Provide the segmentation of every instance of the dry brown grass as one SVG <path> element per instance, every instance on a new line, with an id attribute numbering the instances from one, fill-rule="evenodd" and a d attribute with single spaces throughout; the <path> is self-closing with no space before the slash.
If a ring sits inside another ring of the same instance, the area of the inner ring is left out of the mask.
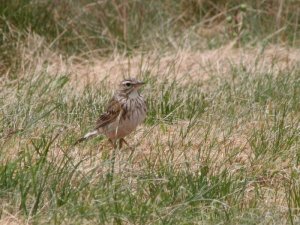
<path id="1" fill-rule="evenodd" d="M 229 75 L 233 65 L 238 65 L 242 67 L 247 71 L 274 72 L 294 67 L 298 65 L 300 61 L 300 54 L 298 49 L 287 47 L 274 45 L 265 47 L 234 48 L 235 41 L 227 45 L 217 49 L 200 51 L 182 50 L 175 52 L 168 52 L 164 53 L 154 52 L 150 52 L 143 54 L 138 52 L 129 57 L 124 55 L 114 54 L 107 58 L 92 57 L 85 59 L 75 56 L 66 58 L 46 47 L 44 39 L 36 34 L 31 34 L 20 48 L 21 64 L 19 68 L 20 72 L 20 78 L 27 75 L 37 74 L 44 70 L 51 75 L 65 74 L 70 76 L 74 86 L 80 89 L 87 84 L 96 84 L 104 79 L 108 82 L 113 84 L 125 77 L 132 76 L 139 76 L 144 73 L 148 72 L 155 76 L 162 76 L 172 79 L 181 77 L 183 82 L 190 82 L 194 80 L 206 80 L 217 74 L 220 77 Z"/>
<path id="2" fill-rule="evenodd" d="M 0 224 L 3 225 L 17 225 L 30 224 L 29 222 L 25 222 L 27 221 L 19 214 L 14 212 L 13 214 L 10 213 L 4 210 L 3 212 L 2 210 L 2 216 L 0 220 Z"/>
<path id="3" fill-rule="evenodd" d="M 10 30 L 14 60 L 8 60 L 0 70 L 7 72 L 0 77 L 1 100 L 4 104 L 0 112 L 4 126 L 0 133 L 0 140 L 5 149 L 0 161 L 4 191 L 1 204 L 0 224 L 28 224 L 34 222 L 60 221 L 74 223 L 73 215 L 78 214 L 83 224 L 99 221 L 99 211 L 104 209 L 109 217 L 131 215 L 122 222 L 132 221 L 136 223 L 139 210 L 128 204 L 128 199 L 121 194 L 127 189 L 131 199 L 149 201 L 148 210 L 155 212 L 148 216 L 150 223 L 164 217 L 164 211 L 172 217 L 187 217 L 187 221 L 197 221 L 194 211 L 200 211 L 204 221 L 219 223 L 229 216 L 222 213 L 229 211 L 230 222 L 259 222 L 263 224 L 281 224 L 289 222 L 289 216 L 296 218 L 299 207 L 299 182 L 295 174 L 299 174 L 298 140 L 295 134 L 290 140 L 289 128 L 298 135 L 298 128 L 294 127 L 293 118 L 299 118 L 298 106 L 287 98 L 298 92 L 299 87 L 287 82 L 292 91 L 283 96 L 277 93 L 287 91 L 280 81 L 271 78 L 269 83 L 263 79 L 236 81 L 242 88 L 235 93 L 235 72 L 247 76 L 256 77 L 284 75 L 296 79 L 293 73 L 300 64 L 300 49 L 282 45 L 269 44 L 265 47 L 262 42 L 275 43 L 288 43 L 287 38 L 297 47 L 298 39 L 298 11 L 291 13 L 294 1 L 281 1 L 274 4 L 266 1 L 245 5 L 238 2 L 233 6 L 224 2 L 200 1 L 182 2 L 180 14 L 173 9 L 172 20 L 164 25 L 163 29 L 171 30 L 157 39 L 160 34 L 158 29 L 150 35 L 145 33 L 135 39 L 139 44 L 123 55 L 132 44 L 125 45 L 130 35 L 129 5 L 137 2 L 108 1 L 89 3 L 83 7 L 79 4 L 65 14 L 69 3 L 62 5 L 57 1 L 58 8 L 53 11 L 55 23 L 64 29 L 53 39 L 38 35 L 36 31 L 28 29 L 22 31 L 7 21 Z M 103 93 L 106 98 L 124 76 L 146 77 L 157 78 L 170 83 L 176 79 L 180 82 L 168 89 L 172 94 L 165 96 L 157 81 L 153 79 L 158 88 L 152 90 L 149 84 L 143 93 L 152 92 L 148 96 L 154 105 L 150 110 L 150 119 L 127 139 L 134 149 L 127 148 L 117 151 L 115 168 L 116 188 L 120 195 L 119 203 L 125 210 L 120 213 L 106 197 L 115 191 L 108 192 L 103 184 L 110 173 L 112 148 L 106 140 L 100 141 L 94 140 L 74 147 L 70 144 L 87 129 L 87 125 L 103 102 L 98 105 L 99 87 L 105 87 Z M 50 76 L 56 77 L 68 76 L 71 80 L 55 94 L 39 92 L 39 82 L 31 86 L 31 81 Z M 290 108 L 282 129 L 273 118 L 284 111 L 285 103 Z M 286 152 L 274 145 L 278 132 L 283 132 Z M 259 21 L 267 23 L 259 29 L 273 25 L 272 15 L 276 20 L 268 35 L 256 29 Z M 205 9 L 205 3 L 212 7 L 200 18 L 194 17 L 200 12 L 194 12 L 195 6 Z M 192 104 L 181 110 L 177 110 L 177 101 L 187 101 L 190 95 Z M 101 36 L 109 38 L 107 45 L 99 46 L 92 42 Z M 194 199 L 196 204 L 188 216 L 179 205 L 193 205 Z M 72 54 L 66 50 L 73 42 L 76 55 L 63 55 L 58 48 L 61 44 L 63 54 Z M 42 190 L 42 201 L 34 213 L 34 200 L 40 201 L 36 190 Z M 205 194 L 220 185 L 224 193 L 219 196 L 212 191 L 206 198 Z M 200 107 L 194 99 L 202 95 L 208 106 Z M 48 143 L 61 127 L 65 128 L 48 149 Z M 161 196 L 150 193 L 152 184 L 161 189 Z M 202 175 L 206 179 L 197 190 L 192 189 Z M 111 12 L 119 13 L 116 18 L 117 28 L 110 27 L 113 16 Z M 181 187 L 185 189 L 181 200 L 173 196 Z M 113 8 L 98 14 L 103 4 L 111 4 Z M 266 138 L 267 148 L 261 150 L 259 137 Z M 201 110 L 198 115 L 183 116 L 186 111 Z M 47 114 L 47 103 L 60 106 Z M 82 50 L 72 41 L 77 38 L 82 40 Z M 35 97 L 25 100 L 32 87 Z M 169 28 L 172 24 L 181 26 L 185 30 Z M 170 111 L 175 115 L 170 119 L 163 117 Z M 173 90 L 183 91 L 179 96 L 173 95 Z M 190 183 L 185 180 L 188 175 L 194 176 Z M 262 84 L 264 90 L 260 93 L 257 83 Z M 171 182 L 182 176 L 178 185 Z M 20 92 L 14 90 L 22 81 Z M 252 145 L 251 138 L 258 142 L 256 147 Z M 170 200 L 169 196 L 174 197 L 170 204 L 163 205 Z M 144 182 L 144 187 L 140 188 L 138 182 Z M 252 88 L 247 94 L 239 93 Z M 231 182 L 227 191 L 227 178 Z M 76 16 L 71 21 L 68 14 Z M 263 116 L 255 112 L 261 109 Z M 95 28 L 93 36 L 88 33 Z M 251 16 L 260 16 L 260 21 Z M 82 26 L 89 29 L 81 32 Z M 147 43 L 149 36 L 153 41 Z M 231 112 L 226 106 L 234 108 Z M 42 153 L 46 155 L 45 164 Z M 64 28 L 63 20 L 68 23 Z M 222 205 L 218 207 L 214 200 Z M 185 87 L 194 88 L 186 91 Z M 107 208 L 100 208 L 107 203 Z M 87 106 L 95 109 L 89 111 Z"/>
<path id="4" fill-rule="evenodd" d="M 285 183 L 294 171 L 290 167 L 294 158 L 279 158 L 273 159 L 259 158 L 255 159 L 255 155 L 249 143 L 249 135 L 254 127 L 264 126 L 258 118 L 249 122 L 239 121 L 236 125 L 233 132 L 228 135 L 216 123 L 211 127 L 208 135 L 204 138 L 206 134 L 205 126 L 196 126 L 183 138 L 182 134 L 189 126 L 188 121 L 180 120 L 173 124 L 157 124 L 151 127 L 143 126 L 135 133 L 128 137 L 129 142 L 136 147 L 133 152 L 128 148 L 117 152 L 115 172 L 121 179 L 130 179 L 133 191 L 139 175 L 150 169 L 156 170 L 167 162 L 176 171 L 184 170 L 188 167 L 189 172 L 197 172 L 204 165 L 210 165 L 209 176 L 219 175 L 221 171 L 227 170 L 230 176 L 242 176 L 256 179 L 247 185 L 244 196 L 243 207 L 250 207 L 257 199 L 256 189 L 259 185 L 261 200 L 259 207 L 274 208 L 286 218 L 288 206 L 286 199 Z M 84 59 L 77 56 L 66 58 L 46 47 L 45 41 L 39 35 L 30 35 L 20 48 L 21 63 L 19 68 L 20 74 L 17 80 L 10 81 L 4 77 L 1 81 L 3 86 L 10 82 L 16 82 L 20 79 L 45 73 L 51 76 L 69 75 L 71 81 L 70 85 L 74 91 L 83 90 L 87 84 L 96 86 L 104 80 L 114 87 L 121 78 L 129 76 L 140 76 L 147 73 L 157 77 L 167 78 L 171 80 L 177 79 L 184 83 L 196 81 L 208 81 L 212 76 L 222 80 L 231 77 L 232 68 L 238 67 L 254 75 L 268 73 L 276 75 L 279 71 L 290 70 L 300 65 L 300 54 L 298 49 L 276 46 L 244 48 L 234 48 L 235 42 L 217 49 L 200 51 L 182 50 L 175 52 L 167 52 L 163 54 L 158 52 L 138 53 L 130 57 L 118 54 L 114 54 L 107 58 L 94 58 Z M 66 156 L 72 159 L 74 165 L 82 161 L 76 171 L 76 176 L 69 185 L 75 187 L 87 176 L 93 171 L 93 179 L 90 180 L 90 185 L 95 184 L 110 171 L 109 156 L 112 150 L 106 140 L 96 145 L 89 145 L 72 148 L 60 145 L 58 141 L 47 156 L 47 161 L 59 165 Z M 12 143 L 3 159 L 8 160 L 18 159 L 21 146 L 30 145 L 30 140 L 14 137 L 10 138 L 6 137 L 7 141 Z M 5 211 L 0 222 L 2 224 L 27 224 L 14 208 L 12 215 Z M 80 128 L 73 124 L 68 127 L 69 132 L 80 133 Z M 43 129 L 39 127 L 32 135 L 31 139 L 38 138 Z M 7 103 L 16 101 L 15 96 L 8 95 Z M 198 123 L 202 125 L 206 122 L 198 120 Z M 270 112 L 274 106 L 269 105 Z M 9 88 L 2 93 L 9 92 Z"/>
<path id="5" fill-rule="evenodd" d="M 124 56 L 116 55 L 108 59 L 94 59 L 78 64 L 75 63 L 70 65 L 69 70 L 71 77 L 78 81 L 85 83 L 94 83 L 106 78 L 113 83 L 117 80 L 130 75 L 135 76 L 148 71 L 157 76 L 166 76 L 172 78 L 180 78 L 184 77 L 184 81 L 200 80 L 207 80 L 212 74 L 226 75 L 230 72 L 233 65 L 243 65 L 247 71 L 258 70 L 262 72 L 283 70 L 297 65 L 300 61 L 300 55 L 298 49 L 290 49 L 279 46 L 271 46 L 264 49 L 259 48 L 237 49 L 230 45 L 218 49 L 193 52 L 191 51 L 188 52 L 183 50 L 175 53 L 166 53 L 162 55 L 158 53 L 149 53 L 145 55 L 139 55 L 130 58 Z"/>
<path id="6" fill-rule="evenodd" d="M 119 80 L 127 76 L 139 76 L 141 73 L 148 72 L 155 76 L 167 77 L 171 79 L 178 79 L 182 78 L 183 82 L 190 82 L 194 80 L 206 80 L 213 76 L 219 76 L 221 80 L 223 76 L 228 76 L 234 64 L 241 66 L 248 71 L 258 71 L 262 73 L 270 71 L 274 72 L 294 67 L 298 65 L 300 61 L 300 54 L 298 49 L 288 48 L 280 46 L 271 46 L 264 48 L 246 48 L 240 49 L 234 47 L 234 42 L 218 49 L 201 51 L 184 51 L 172 52 L 161 54 L 157 52 L 153 52 L 144 54 L 137 54 L 133 57 L 128 57 L 119 54 L 115 54 L 108 58 L 100 58 L 84 59 L 76 57 L 71 57 L 67 59 L 45 47 L 43 38 L 37 35 L 31 35 L 21 48 L 20 54 L 23 62 L 20 68 L 23 72 L 23 76 L 41 73 L 41 71 L 45 71 L 50 75 L 54 76 L 62 74 L 69 74 L 73 86 L 80 89 L 87 84 L 96 85 L 104 79 L 113 85 Z M 209 154 L 215 154 L 216 168 L 221 168 L 224 160 L 229 154 L 228 149 L 239 149 L 234 158 L 230 160 L 226 166 L 231 166 L 228 169 L 233 171 L 241 166 L 253 171 L 253 168 L 248 167 L 251 163 L 252 154 L 247 143 L 247 133 L 244 126 L 244 131 L 233 134 L 225 140 L 221 139 L 222 134 L 220 133 L 219 145 L 224 147 L 221 149 L 216 149 L 214 153 Z M 162 146 L 166 146 L 166 143 L 171 136 L 173 140 L 178 140 L 180 129 L 185 129 L 184 125 L 176 126 L 169 126 L 163 131 L 158 127 L 154 127 L 150 135 L 147 139 L 143 139 L 140 149 L 136 156 L 139 159 L 151 154 L 150 150 L 152 142 L 151 140 L 155 140 L 159 137 Z M 200 133 L 199 129 L 196 133 L 190 133 L 191 137 L 190 141 L 193 143 L 186 156 L 179 152 L 174 153 L 179 165 L 183 164 L 186 157 L 191 159 L 195 159 L 195 155 L 203 144 L 202 140 L 196 140 Z M 181 149 L 182 145 L 187 145 L 187 143 L 176 143 L 175 141 L 174 145 Z M 59 150 L 56 155 L 63 157 L 64 153 Z M 84 151 L 77 155 L 79 159 L 85 154 Z M 137 135 L 134 143 L 137 143 L 141 135 Z M 193 161 L 189 163 L 197 166 Z"/>

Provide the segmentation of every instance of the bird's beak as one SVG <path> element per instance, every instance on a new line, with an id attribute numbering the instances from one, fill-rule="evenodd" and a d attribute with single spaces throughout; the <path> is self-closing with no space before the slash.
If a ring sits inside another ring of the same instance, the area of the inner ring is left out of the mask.
<path id="1" fill-rule="evenodd" d="M 139 82 L 134 85 L 136 86 L 134 87 L 139 88 L 145 84 L 145 82 Z"/>

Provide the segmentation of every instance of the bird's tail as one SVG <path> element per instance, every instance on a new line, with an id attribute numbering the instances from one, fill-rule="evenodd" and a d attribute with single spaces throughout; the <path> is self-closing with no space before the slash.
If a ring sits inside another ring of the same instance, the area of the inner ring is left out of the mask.
<path id="1" fill-rule="evenodd" d="M 99 134 L 98 130 L 93 130 L 95 131 L 92 131 L 86 134 L 81 138 L 77 140 L 74 144 L 74 145 L 78 145 L 77 144 L 82 142 Z"/>

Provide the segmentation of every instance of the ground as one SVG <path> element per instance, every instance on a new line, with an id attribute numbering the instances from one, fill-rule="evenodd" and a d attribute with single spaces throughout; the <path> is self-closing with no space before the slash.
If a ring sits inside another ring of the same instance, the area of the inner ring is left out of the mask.
<path id="1" fill-rule="evenodd" d="M 300 224 L 299 210 L 300 206 L 300 156 L 299 152 L 300 140 L 300 53 L 297 47 L 298 26 L 294 25 L 295 16 L 284 15 L 287 9 L 281 4 L 261 10 L 249 7 L 248 11 L 244 11 L 244 5 L 238 5 L 211 15 L 220 3 L 216 3 L 196 24 L 196 16 L 186 22 L 184 13 L 172 20 L 191 25 L 178 36 L 178 30 L 167 28 L 161 39 L 166 38 L 168 44 L 150 39 L 159 36 L 160 29 L 151 36 L 138 36 L 141 46 L 133 48 L 129 39 L 125 50 L 118 46 L 104 54 L 95 53 L 104 49 L 103 45 L 80 52 L 67 52 L 62 46 L 69 46 L 74 33 L 68 34 L 70 39 L 63 39 L 63 35 L 71 28 L 89 48 L 92 42 L 80 32 L 79 25 L 94 26 L 97 20 L 101 26 L 106 23 L 99 16 L 87 23 L 83 16 L 77 24 L 70 20 L 62 34 L 51 39 L 35 30 L 19 31 L 16 24 L 10 21 L 0 6 L 1 21 L 6 21 L 10 31 L 3 36 L 5 40 L 13 39 L 9 46 L 1 42 L 3 62 L 0 66 L 0 125 L 0 224 L 215 224 Z M 75 146 L 74 142 L 93 127 L 98 116 L 104 109 L 119 81 L 130 76 L 143 80 L 147 83 L 141 91 L 147 102 L 148 112 L 146 121 L 133 133 L 126 138 L 130 146 L 116 151 L 114 170 L 112 175 L 112 149 L 105 137 L 100 136 Z M 261 41 L 251 28 L 254 22 L 242 14 L 256 12 L 257 16 L 275 9 L 276 31 L 265 34 Z M 84 9 L 92 13 L 95 5 L 108 4 L 107 15 L 118 12 L 122 18 L 127 17 L 118 1 L 89 3 Z M 107 49 L 115 43 L 124 42 L 130 26 L 126 27 L 119 17 L 123 29 L 122 38 L 114 36 L 113 30 L 103 29 L 102 35 L 110 37 Z M 293 44 L 283 41 L 267 41 L 281 34 L 287 26 L 292 26 Z M 229 13 L 240 8 L 235 18 L 244 17 L 243 28 L 228 26 Z M 211 40 L 219 40 L 223 31 L 227 39 L 211 47 Z M 63 18 L 58 8 L 54 8 L 55 21 Z M 235 28 L 241 29 L 238 34 L 232 33 Z M 11 54 L 16 60 L 7 59 Z M 190 14 L 194 7 L 186 9 Z M 136 1 L 125 4 L 140 4 Z M 153 10 L 143 7 L 139 10 Z M 188 7 L 181 2 L 180 7 Z M 55 45 L 60 41 L 65 44 Z M 196 1 L 192 4 L 203 4 Z"/>

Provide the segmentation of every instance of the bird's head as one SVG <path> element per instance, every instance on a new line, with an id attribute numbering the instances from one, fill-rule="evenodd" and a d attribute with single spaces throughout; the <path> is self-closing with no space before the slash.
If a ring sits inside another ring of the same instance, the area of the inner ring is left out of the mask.
<path id="1" fill-rule="evenodd" d="M 129 94 L 136 91 L 142 87 L 145 83 L 134 78 L 127 78 L 129 79 L 124 79 L 119 85 L 119 90 L 124 93 Z"/>

